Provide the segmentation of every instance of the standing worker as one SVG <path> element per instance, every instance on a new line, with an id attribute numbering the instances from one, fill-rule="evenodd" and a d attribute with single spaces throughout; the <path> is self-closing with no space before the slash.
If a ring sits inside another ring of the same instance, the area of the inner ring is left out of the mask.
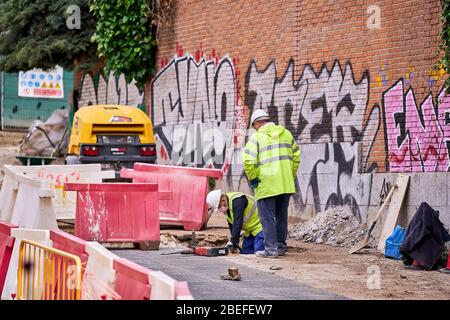
<path id="1" fill-rule="evenodd" d="M 300 161 L 300 150 L 291 133 L 286 129 L 269 121 L 269 115 L 264 111 L 260 109 L 254 112 L 251 117 L 251 125 L 257 130 L 250 138 L 245 147 L 243 158 L 245 174 L 250 182 L 250 186 L 254 191 L 260 218 L 263 227 L 265 242 L 265 250 L 256 252 L 256 256 L 271 258 L 284 255 L 287 251 L 286 241 L 288 229 L 288 210 L 290 195 L 296 193 L 295 182 Z"/>
<path id="2" fill-rule="evenodd" d="M 214 210 L 217 209 L 226 215 L 231 234 L 231 238 L 227 245 L 232 252 L 239 252 L 243 254 L 252 254 L 260 250 L 264 250 L 264 238 L 262 229 L 263 229 L 259 219 L 256 203 L 252 197 L 243 193 L 237 192 L 231 192 L 224 195 L 221 190 L 213 190 L 207 196 L 206 201 L 210 208 Z M 242 249 L 239 246 L 239 241 L 242 230 L 244 233 L 244 237 Z"/>

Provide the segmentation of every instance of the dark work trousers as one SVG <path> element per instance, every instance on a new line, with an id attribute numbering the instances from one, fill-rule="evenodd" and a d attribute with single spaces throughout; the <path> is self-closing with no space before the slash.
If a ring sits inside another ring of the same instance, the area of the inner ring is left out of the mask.
<path id="1" fill-rule="evenodd" d="M 288 210 L 290 194 L 283 194 L 258 200 L 257 201 L 257 206 L 261 224 L 263 226 L 265 250 L 270 254 L 277 254 L 278 251 L 285 251 L 287 247 L 286 241 L 288 229 Z"/>

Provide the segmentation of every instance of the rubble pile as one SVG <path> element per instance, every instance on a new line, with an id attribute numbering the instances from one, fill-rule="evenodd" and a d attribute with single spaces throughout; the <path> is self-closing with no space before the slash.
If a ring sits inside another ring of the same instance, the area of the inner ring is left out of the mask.
<path id="1" fill-rule="evenodd" d="M 30 127 L 25 134 L 19 147 L 22 155 L 33 156 L 63 156 L 67 151 L 67 147 L 70 134 L 67 127 L 68 123 L 69 111 L 66 109 L 59 109 L 54 111 L 45 123 L 39 120 L 34 120 Z"/>
<path id="2" fill-rule="evenodd" d="M 366 225 L 361 225 L 357 219 L 352 213 L 350 207 L 335 207 L 322 212 L 317 213 L 315 217 L 309 221 L 295 224 L 289 233 L 288 237 L 291 239 L 300 240 L 307 242 L 319 244 L 324 244 L 342 247 L 350 247 L 364 238 L 367 231 Z M 373 246 L 373 238 L 371 243 Z"/>

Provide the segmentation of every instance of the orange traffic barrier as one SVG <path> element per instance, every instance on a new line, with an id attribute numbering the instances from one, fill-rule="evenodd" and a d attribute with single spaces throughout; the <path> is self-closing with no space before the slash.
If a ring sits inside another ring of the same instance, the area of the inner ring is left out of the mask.
<path id="1" fill-rule="evenodd" d="M 75 235 L 85 240 L 93 240 L 101 242 L 123 242 L 144 243 L 153 244 L 156 250 L 159 246 L 160 240 L 160 231 L 158 217 L 158 185 L 145 183 L 139 184 L 121 183 L 81 184 L 69 183 L 65 185 L 66 190 L 77 191 L 77 197 L 75 229 Z"/>
<path id="2" fill-rule="evenodd" d="M 134 183 L 157 183 L 159 195 L 159 216 L 160 224 L 165 225 L 178 225 L 183 226 L 185 230 L 201 230 L 207 222 L 208 216 L 208 208 L 205 200 L 209 189 L 208 178 L 219 179 L 222 175 L 222 171 L 215 169 L 204 169 L 187 167 L 156 165 L 151 164 L 135 163 L 134 170 L 126 169 L 121 169 L 121 177 L 126 178 L 132 178 Z"/>
<path id="3" fill-rule="evenodd" d="M 177 282 L 175 285 L 175 299 L 178 300 L 194 300 L 192 295 L 189 289 L 188 284 L 189 283 L 182 281 L 184 282 Z"/>
<path id="4" fill-rule="evenodd" d="M 149 281 L 149 276 L 150 270 L 125 259 L 120 258 L 115 260 L 114 261 L 114 268 L 117 273 L 115 287 L 114 291 L 125 300 L 150 300 L 151 289 Z"/>
<path id="5" fill-rule="evenodd" d="M 18 289 L 17 296 L 17 300 L 80 300 L 81 296 L 81 261 L 77 256 L 28 240 L 22 240 L 20 244 L 19 254 L 18 273 L 17 285 Z"/>
<path id="6" fill-rule="evenodd" d="M 53 247 L 63 251 L 77 256 L 80 258 L 82 265 L 86 266 L 88 259 L 88 255 L 86 251 L 86 241 L 60 230 L 50 230 L 50 238 L 53 242 Z"/>
<path id="7" fill-rule="evenodd" d="M 12 253 L 14 244 L 14 239 L 11 235 L 11 229 L 18 227 L 7 223 L 0 220 L 0 293 L 2 292 L 6 277 Z"/>

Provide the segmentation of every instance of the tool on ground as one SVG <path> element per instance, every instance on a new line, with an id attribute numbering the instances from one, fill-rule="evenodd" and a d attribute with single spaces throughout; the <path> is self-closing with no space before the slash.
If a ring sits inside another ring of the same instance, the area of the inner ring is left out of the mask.
<path id="1" fill-rule="evenodd" d="M 230 267 L 228 270 L 228 274 L 225 274 L 221 275 L 221 279 L 224 280 L 230 280 L 237 281 L 241 280 L 241 275 L 238 268 L 236 267 Z"/>
<path id="2" fill-rule="evenodd" d="M 190 248 L 194 248 L 198 245 L 198 241 L 197 241 L 195 232 L 193 229 L 192 234 Z"/>
<path id="3" fill-rule="evenodd" d="M 229 251 L 228 248 L 224 247 L 202 247 L 198 246 L 198 247 L 179 250 L 173 252 L 163 253 L 160 255 L 181 254 L 194 254 L 200 256 L 214 257 L 219 256 L 224 256 L 228 255 Z"/>
<path id="4" fill-rule="evenodd" d="M 353 254 L 367 246 L 369 242 L 371 232 L 372 232 L 376 224 L 393 194 L 395 189 L 397 188 L 397 184 L 395 184 L 391 189 L 379 210 L 371 225 L 370 226 L 364 239 L 352 247 L 349 251 L 350 254 Z"/>
<path id="5" fill-rule="evenodd" d="M 217 256 L 224 256 L 229 254 L 229 249 L 226 247 L 215 247 L 197 246 L 198 243 L 196 239 L 195 231 L 192 231 L 192 239 L 189 248 L 167 253 L 162 253 L 162 255 L 177 254 L 194 254 L 200 256 L 214 257 Z"/>

